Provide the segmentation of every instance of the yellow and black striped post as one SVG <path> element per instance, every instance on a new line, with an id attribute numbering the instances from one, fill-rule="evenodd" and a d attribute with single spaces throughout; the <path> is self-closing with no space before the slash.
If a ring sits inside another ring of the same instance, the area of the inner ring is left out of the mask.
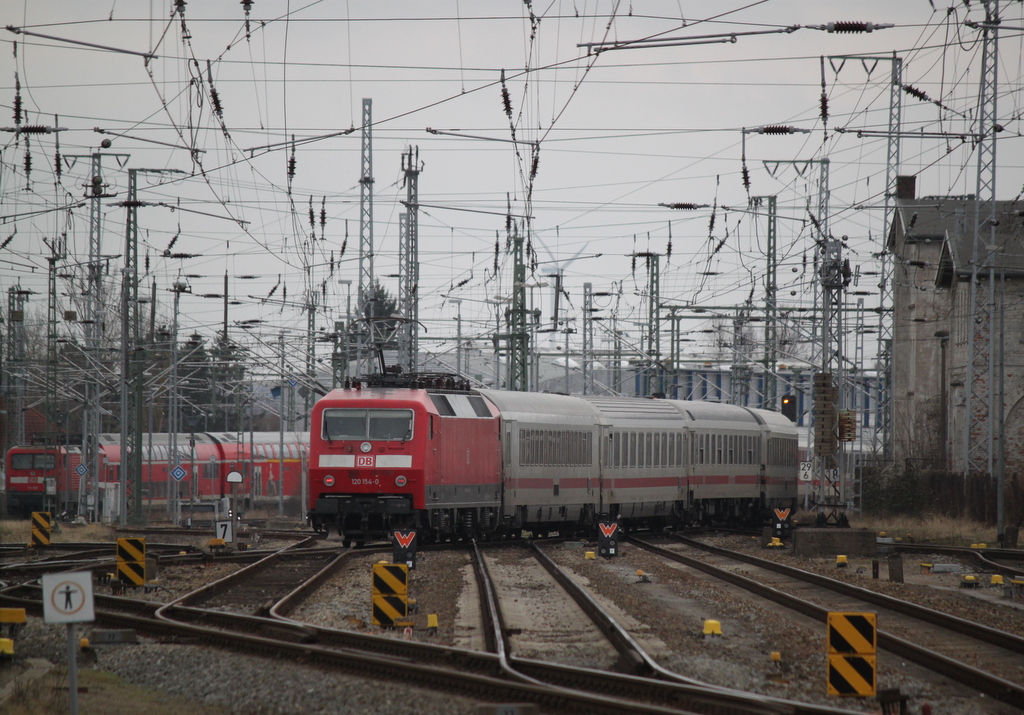
<path id="1" fill-rule="evenodd" d="M 31 547 L 45 546 L 49 546 L 51 542 L 51 512 L 32 512 L 31 519 Z"/>
<path id="2" fill-rule="evenodd" d="M 404 564 L 378 563 L 373 565 L 372 580 L 372 624 L 380 626 L 395 626 L 397 621 L 408 617 L 408 566 Z"/>
<path id="3" fill-rule="evenodd" d="M 130 586 L 141 586 L 146 584 L 146 555 L 145 538 L 134 537 L 132 538 L 118 538 L 117 543 L 117 567 L 118 577 L 121 583 Z"/>
<path id="4" fill-rule="evenodd" d="M 874 697 L 877 691 L 876 675 L 877 627 L 877 615 L 872 612 L 829 612 L 827 619 L 828 663 L 827 694 L 841 696 Z"/>

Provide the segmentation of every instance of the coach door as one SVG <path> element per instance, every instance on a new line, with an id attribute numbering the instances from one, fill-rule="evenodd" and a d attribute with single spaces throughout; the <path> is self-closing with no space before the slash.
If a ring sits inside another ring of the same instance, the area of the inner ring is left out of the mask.
<path id="1" fill-rule="evenodd" d="M 502 502 L 505 516 L 514 516 L 517 492 L 516 481 L 520 474 L 518 454 L 518 432 L 515 421 L 502 420 L 501 429 L 503 434 L 502 445 Z"/>

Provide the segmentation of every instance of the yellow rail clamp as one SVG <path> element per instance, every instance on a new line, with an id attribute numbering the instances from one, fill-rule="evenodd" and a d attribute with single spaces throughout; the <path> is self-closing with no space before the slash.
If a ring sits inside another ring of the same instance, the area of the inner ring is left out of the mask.
<path id="1" fill-rule="evenodd" d="M 829 695 L 840 696 L 871 697 L 876 696 L 876 659 L 875 655 L 829 654 L 828 659 L 828 678 L 827 691 Z"/>
<path id="2" fill-rule="evenodd" d="M 405 596 L 393 595 L 372 595 L 372 624 L 379 626 L 396 626 L 399 621 L 408 617 L 407 601 Z"/>
<path id="3" fill-rule="evenodd" d="M 226 540 L 219 538 L 211 538 L 209 541 L 209 548 L 212 550 L 217 550 L 226 548 Z"/>
<path id="4" fill-rule="evenodd" d="M 777 651 L 774 651 L 770 653 L 770 658 L 773 663 L 778 663 L 782 660 L 781 656 L 781 652 Z"/>
<path id="5" fill-rule="evenodd" d="M 84 637 L 80 639 L 79 647 L 83 650 L 87 650 L 91 644 L 89 638 Z"/>
<path id="6" fill-rule="evenodd" d="M 14 640 L 9 638 L 0 638 L 0 657 L 6 657 L 13 658 L 14 654 Z"/>
<path id="7" fill-rule="evenodd" d="M 780 537 L 772 537 L 770 542 L 767 545 L 768 548 L 784 548 L 784 545 Z"/>
<path id="8" fill-rule="evenodd" d="M 987 543 L 982 542 L 984 543 L 979 543 L 977 546 L 977 548 L 982 549 L 986 549 L 987 547 Z"/>
<path id="9" fill-rule="evenodd" d="M 933 567 L 933 563 L 921 563 L 920 566 L 921 570 L 921 574 L 930 574 Z"/>
<path id="10" fill-rule="evenodd" d="M 374 564 L 372 572 L 372 594 L 376 596 L 380 595 L 384 596 L 395 595 L 405 596 L 408 592 L 408 566 L 404 564 L 395 564 L 385 562 Z"/>
<path id="11" fill-rule="evenodd" d="M 980 583 L 975 575 L 966 575 L 961 578 L 960 587 L 963 588 L 977 588 Z"/>
<path id="12" fill-rule="evenodd" d="M 439 626 L 438 614 L 428 614 L 427 619 L 427 623 L 428 635 L 435 635 Z"/>
<path id="13" fill-rule="evenodd" d="M 722 636 L 721 623 L 717 620 L 709 620 L 704 620 L 703 631 L 702 635 L 705 637 L 710 636 Z"/>
<path id="14" fill-rule="evenodd" d="M 596 553 L 593 551 L 589 551 L 585 552 L 585 559 L 590 560 L 595 560 L 596 558 Z"/>
<path id="15" fill-rule="evenodd" d="M 999 586 L 1004 584 L 1004 580 L 1002 575 L 997 574 L 993 574 L 990 581 L 990 585 L 995 586 Z"/>
<path id="16" fill-rule="evenodd" d="M 50 545 L 51 525 L 51 512 L 32 512 L 31 519 L 31 539 L 30 546 L 34 547 Z"/>
<path id="17" fill-rule="evenodd" d="M 975 549 L 979 547 L 980 546 L 976 543 L 972 543 L 969 548 Z"/>
<path id="18" fill-rule="evenodd" d="M 844 568 L 848 566 L 848 559 L 846 555 L 836 555 L 836 568 Z"/>
<path id="19" fill-rule="evenodd" d="M 26 610 L 23 608 L 0 608 L 0 624 L 21 624 L 26 622 Z"/>
<path id="20" fill-rule="evenodd" d="M 878 534 L 879 537 L 885 538 L 887 535 L 888 534 L 884 531 L 880 531 Z"/>
<path id="21" fill-rule="evenodd" d="M 873 612 L 829 612 L 827 617 L 828 637 L 828 653 L 871 655 L 875 653 L 877 648 L 877 615 Z"/>

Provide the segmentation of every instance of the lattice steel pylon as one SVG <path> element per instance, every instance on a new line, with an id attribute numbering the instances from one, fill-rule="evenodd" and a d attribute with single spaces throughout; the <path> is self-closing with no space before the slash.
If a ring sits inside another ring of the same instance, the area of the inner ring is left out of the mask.
<path id="1" fill-rule="evenodd" d="M 122 368 L 121 381 L 121 417 L 122 461 L 120 473 L 121 498 L 120 525 L 142 522 L 141 478 L 142 456 L 142 381 L 141 356 L 135 352 L 141 350 L 138 295 L 138 228 L 137 169 L 129 169 L 128 174 L 128 197 L 124 204 L 127 210 L 124 264 L 121 291 Z"/>
<path id="2" fill-rule="evenodd" d="M 508 335 L 497 336 L 508 341 L 508 371 L 507 388 L 513 391 L 529 391 L 528 363 L 530 336 L 526 321 L 527 312 L 526 301 L 526 268 L 524 254 L 525 239 L 522 233 L 520 223 L 513 221 L 511 225 L 512 233 L 511 237 L 513 265 L 512 301 L 508 313 Z"/>
<path id="3" fill-rule="evenodd" d="M 357 312 L 360 319 L 370 317 L 373 312 L 367 309 L 369 303 L 375 294 L 373 220 L 373 187 L 372 144 L 372 99 L 365 97 L 362 101 L 362 125 L 360 191 L 360 221 L 359 274 Z M 367 375 L 373 359 L 367 353 L 373 346 L 366 344 L 372 339 L 364 327 L 369 324 L 364 321 L 357 323 L 360 327 L 357 338 L 356 375 Z"/>
<path id="4" fill-rule="evenodd" d="M 418 147 L 414 150 L 411 146 L 402 156 L 402 167 L 406 191 L 405 213 L 400 215 L 399 278 L 399 308 L 403 317 L 407 319 L 402 324 L 399 334 L 399 363 L 404 371 L 413 372 L 418 368 L 418 295 L 419 273 L 418 242 L 418 179 L 421 168 L 418 157 Z"/>
<path id="5" fill-rule="evenodd" d="M 583 383 L 582 389 L 584 395 L 594 394 L 593 355 L 593 324 L 594 314 L 592 282 L 585 282 L 583 286 L 582 346 L 582 353 L 581 364 Z"/>
<path id="6" fill-rule="evenodd" d="M 24 419 L 25 397 L 25 378 L 23 372 L 25 365 L 24 307 L 29 291 L 21 288 L 19 280 L 19 285 L 8 287 L 7 333 L 8 404 L 13 403 L 13 410 L 8 406 L 9 441 L 8 447 L 25 443 L 25 424 Z"/>
<path id="7" fill-rule="evenodd" d="M 1002 411 L 1004 406 L 995 404 L 995 352 L 992 345 L 994 334 L 996 239 L 996 158 L 998 58 L 997 50 L 999 13 L 999 0 L 984 2 L 986 17 L 985 22 L 979 26 L 983 33 L 977 131 L 977 186 L 974 217 L 974 238 L 971 256 L 970 313 L 967 353 L 967 377 L 963 439 L 963 474 L 993 474 L 995 470 L 996 449 L 993 417 L 996 410 Z M 987 282 L 987 286 L 980 285 L 983 277 Z"/>
<path id="8" fill-rule="evenodd" d="M 145 523 L 142 506 L 142 445 L 143 423 L 143 367 L 145 348 L 141 335 L 138 283 L 138 208 L 150 205 L 138 199 L 138 173 L 162 174 L 183 172 L 171 169 L 129 169 L 127 199 L 119 205 L 126 207 L 126 228 L 121 293 L 121 424 L 122 454 L 120 474 L 120 525 Z"/>
<path id="9" fill-rule="evenodd" d="M 660 254 L 652 252 L 637 252 L 630 255 L 634 261 L 638 258 L 644 258 L 648 274 L 647 289 L 647 316 L 648 326 L 644 343 L 645 354 L 645 366 L 640 388 L 645 397 L 653 393 L 654 377 L 656 370 L 660 378 L 658 391 L 663 393 L 665 389 L 665 373 L 661 367 L 660 334 Z"/>
<path id="10" fill-rule="evenodd" d="M 753 210 L 765 205 L 767 209 L 766 256 L 766 269 L 764 281 L 765 303 L 764 350 L 762 360 L 763 380 L 761 409 L 776 410 L 777 390 L 778 333 L 777 272 L 778 261 L 777 252 L 777 196 L 757 196 L 750 198 L 748 204 Z"/>
<path id="11" fill-rule="evenodd" d="M 882 245 L 877 257 L 880 259 L 877 358 L 879 385 L 877 393 L 879 422 L 875 430 L 874 446 L 887 462 L 892 456 L 893 436 L 892 423 L 894 404 L 891 397 L 892 371 L 891 359 L 893 335 L 892 312 L 893 304 L 892 283 L 894 262 L 888 252 L 888 237 L 892 221 L 897 178 L 901 159 L 900 131 L 902 112 L 902 59 L 893 52 L 891 56 L 840 55 L 829 56 L 828 60 L 857 60 L 869 75 L 877 62 L 890 62 L 890 91 L 886 172 L 884 203 Z"/>

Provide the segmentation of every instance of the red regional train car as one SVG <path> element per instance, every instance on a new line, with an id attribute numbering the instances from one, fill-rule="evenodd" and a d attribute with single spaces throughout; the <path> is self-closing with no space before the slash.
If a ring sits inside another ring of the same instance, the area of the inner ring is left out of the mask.
<path id="1" fill-rule="evenodd" d="M 615 519 L 627 527 L 719 521 L 752 524 L 768 523 L 773 508 L 795 508 L 797 492 L 797 429 L 788 419 L 774 412 L 716 403 L 472 390 L 358 386 L 332 391 L 315 404 L 311 420 L 309 517 L 315 530 L 337 529 L 345 541 L 384 537 L 393 528 L 417 528 L 425 541 L 466 537 L 515 536 L 523 529 L 569 533 L 592 531 L 599 519 Z"/>
<path id="2" fill-rule="evenodd" d="M 277 500 L 282 488 L 286 496 L 298 497 L 301 492 L 304 468 L 308 453 L 308 433 L 286 432 L 282 454 L 279 432 L 180 434 L 176 435 L 178 462 L 188 474 L 179 484 L 179 495 L 187 501 L 205 501 L 231 492 L 225 480 L 229 472 L 239 471 L 244 481 L 235 488 L 235 494 L 243 499 L 246 506 Z M 53 509 L 71 516 L 90 513 L 86 505 L 89 496 L 81 493 L 84 481 L 76 470 L 83 461 L 80 447 L 25 447 L 9 449 L 5 461 L 8 513 L 13 516 L 27 516 L 29 512 Z M 144 504 L 163 505 L 174 493 L 174 479 L 169 476 L 169 466 L 172 462 L 170 434 L 142 435 L 142 483 Z M 101 491 L 119 482 L 121 465 L 120 434 L 101 434 L 98 441 L 98 484 Z M 45 493 L 46 479 L 51 479 L 57 495 L 47 501 Z M 104 514 L 101 507 L 97 518 Z"/>

